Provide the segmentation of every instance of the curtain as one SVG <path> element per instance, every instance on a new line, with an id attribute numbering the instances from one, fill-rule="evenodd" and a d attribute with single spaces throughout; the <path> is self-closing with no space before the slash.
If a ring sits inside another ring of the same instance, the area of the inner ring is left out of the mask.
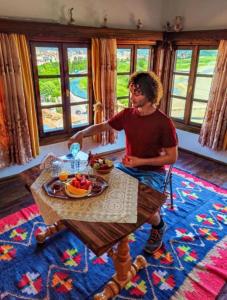
<path id="1" fill-rule="evenodd" d="M 0 168 L 2 168 L 6 167 L 10 165 L 9 146 L 9 138 L 7 130 L 6 119 L 6 109 L 4 101 L 3 86 L 3 79 L 0 75 Z"/>
<path id="2" fill-rule="evenodd" d="M 92 72 L 94 95 L 95 99 L 94 112 L 94 124 L 98 124 L 111 118 L 114 114 L 116 103 L 116 80 L 117 76 L 116 65 L 116 60 L 117 46 L 116 39 L 92 39 Z M 114 143 L 116 139 L 116 133 L 112 130 L 98 135 L 95 137 L 95 141 L 104 144 L 110 143 Z"/>
<path id="3" fill-rule="evenodd" d="M 157 46 L 157 47 L 154 64 L 154 71 L 160 79 L 162 83 L 163 87 L 163 96 L 160 103 L 160 110 L 162 110 L 165 114 L 167 111 L 167 104 L 168 90 L 170 74 L 171 65 L 172 55 L 173 48 L 171 42 L 168 42 L 164 41 L 163 43 Z"/>
<path id="4" fill-rule="evenodd" d="M 31 70 L 29 58 L 28 46 L 23 35 L 9 34 L 0 34 L 0 75 L 2 79 L 3 89 L 4 93 L 3 100 L 5 108 L 6 121 L 6 125 L 9 142 L 9 148 L 10 164 L 23 164 L 27 162 L 37 155 L 39 150 L 38 141 L 38 134 L 34 102 L 34 96 L 33 92 Z"/>
<path id="5" fill-rule="evenodd" d="M 30 136 L 31 145 L 32 151 L 32 156 L 35 157 L 40 154 L 39 153 L 39 137 L 38 130 L 36 113 L 35 104 L 35 99 L 33 87 L 32 74 L 30 59 L 30 56 L 28 48 L 26 39 L 24 35 L 14 35 L 15 41 L 17 45 L 19 56 L 21 62 L 21 66 L 23 85 L 25 97 L 26 108 L 28 121 L 28 125 Z"/>
<path id="6" fill-rule="evenodd" d="M 227 40 L 222 40 L 219 44 L 217 61 L 211 87 L 208 103 L 205 116 L 204 121 L 202 125 L 200 133 L 199 140 L 202 146 L 206 146 L 214 150 L 227 150 Z"/>

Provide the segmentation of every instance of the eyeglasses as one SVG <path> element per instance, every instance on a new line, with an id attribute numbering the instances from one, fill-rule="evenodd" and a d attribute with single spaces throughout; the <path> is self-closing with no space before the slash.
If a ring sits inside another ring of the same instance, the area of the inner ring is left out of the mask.
<path id="1" fill-rule="evenodd" d="M 143 94 L 140 88 L 135 86 L 134 84 L 130 84 L 129 88 L 130 92 L 136 96 L 139 96 Z"/>

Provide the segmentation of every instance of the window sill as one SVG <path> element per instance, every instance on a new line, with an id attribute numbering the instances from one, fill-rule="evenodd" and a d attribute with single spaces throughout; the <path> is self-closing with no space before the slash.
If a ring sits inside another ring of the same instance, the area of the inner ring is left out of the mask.
<path id="1" fill-rule="evenodd" d="M 176 128 L 179 129 L 193 133 L 198 133 L 196 134 L 200 133 L 201 128 L 196 126 L 188 125 L 186 125 L 182 123 L 178 122 L 174 120 L 173 121 L 174 123 Z"/>

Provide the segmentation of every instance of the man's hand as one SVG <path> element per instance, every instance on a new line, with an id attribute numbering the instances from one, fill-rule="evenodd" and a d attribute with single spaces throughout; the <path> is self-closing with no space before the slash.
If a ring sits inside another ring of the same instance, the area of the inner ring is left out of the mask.
<path id="1" fill-rule="evenodd" d="M 68 148 L 70 148 L 71 144 L 75 143 L 79 143 L 80 144 L 80 148 L 82 149 L 83 133 L 84 132 L 80 131 L 78 132 L 70 138 L 69 137 L 68 144 Z"/>
<path id="2" fill-rule="evenodd" d="M 160 156 L 149 158 L 141 158 L 133 156 L 125 156 L 122 161 L 123 165 L 130 168 L 141 166 L 149 165 L 154 166 L 163 166 L 166 164 L 172 164 L 176 162 L 178 154 L 178 151 L 177 146 L 173 146 L 175 147 L 165 148 L 161 149 L 159 155 Z"/>
<path id="3" fill-rule="evenodd" d="M 131 168 L 140 166 L 144 164 L 144 159 L 133 156 L 128 156 L 126 155 L 122 160 L 123 165 L 126 167 L 127 167 Z"/>
<path id="4" fill-rule="evenodd" d="M 87 128 L 82 130 L 78 132 L 74 135 L 68 140 L 68 147 L 69 147 L 74 143 L 79 143 L 82 149 L 82 143 L 83 137 L 86 137 L 94 135 L 111 129 L 111 127 L 108 123 L 108 121 L 105 121 L 105 122 L 87 127 Z"/>

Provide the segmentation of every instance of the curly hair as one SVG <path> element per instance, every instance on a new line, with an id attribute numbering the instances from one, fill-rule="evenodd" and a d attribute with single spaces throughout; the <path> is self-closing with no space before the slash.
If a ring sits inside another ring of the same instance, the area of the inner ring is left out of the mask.
<path id="1" fill-rule="evenodd" d="M 153 72 L 135 72 L 130 76 L 128 87 L 131 85 L 134 85 L 136 89 L 140 89 L 142 94 L 146 96 L 149 101 L 153 104 L 159 104 L 160 101 L 163 95 L 163 89 L 162 84 L 158 76 Z"/>

